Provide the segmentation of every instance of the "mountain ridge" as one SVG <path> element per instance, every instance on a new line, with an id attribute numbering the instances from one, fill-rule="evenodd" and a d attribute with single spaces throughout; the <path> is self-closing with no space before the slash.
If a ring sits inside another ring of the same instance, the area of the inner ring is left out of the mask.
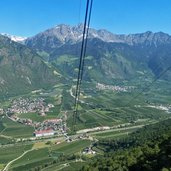
<path id="1" fill-rule="evenodd" d="M 16 42 L 23 43 L 29 47 L 34 48 L 40 50 L 44 50 L 45 48 L 48 52 L 65 44 L 72 44 L 80 42 L 82 39 L 82 35 L 84 26 L 83 24 L 79 24 L 75 26 L 73 26 L 65 24 L 60 24 L 39 33 L 34 36 L 30 37 L 26 37 L 16 36 L 4 33 L 0 34 L 8 37 L 12 40 Z M 89 28 L 89 34 L 88 38 L 90 39 L 97 38 L 105 42 L 122 43 L 124 43 L 130 45 L 146 44 L 147 45 L 154 45 L 156 46 L 160 44 L 167 43 L 167 44 L 171 43 L 171 37 L 169 34 L 159 31 L 161 32 L 157 32 L 147 31 L 142 33 L 126 34 L 116 34 L 109 31 L 105 29 L 99 29 Z"/>
<path id="2" fill-rule="evenodd" d="M 25 44 L 29 47 L 34 48 L 40 50 L 44 50 L 48 52 L 65 44 L 72 44 L 80 42 L 82 39 L 83 26 L 84 25 L 80 24 L 76 26 L 72 26 L 63 24 L 61 24 L 49 29 L 48 29 L 43 32 L 39 33 L 36 35 L 32 37 L 26 39 Z M 171 37 L 170 35 L 166 33 L 160 32 L 152 33 L 154 32 L 148 31 L 143 33 L 129 34 L 128 35 L 122 34 L 114 34 L 104 29 L 97 30 L 92 28 L 89 29 L 89 34 L 88 39 L 97 38 L 105 42 L 121 43 L 125 43 L 129 45 L 136 45 L 140 44 L 153 45 L 157 46 L 164 43 L 170 44 L 171 42 Z"/>
<path id="3" fill-rule="evenodd" d="M 161 32 L 155 33 L 148 31 L 144 33 L 140 33 L 127 35 L 115 35 L 103 29 L 101 30 L 97 30 L 90 28 L 89 36 L 86 55 L 85 66 L 86 71 L 84 75 L 85 75 L 85 80 L 90 81 L 94 81 L 98 82 L 102 80 L 107 83 L 110 83 L 116 79 L 129 79 L 141 77 L 144 73 L 148 73 L 149 76 L 154 76 L 154 78 L 158 78 L 169 66 L 171 63 L 171 56 L 169 50 L 171 46 L 171 36 L 165 33 Z M 81 41 L 83 25 L 73 26 L 62 24 L 55 27 L 42 32 L 35 36 L 26 40 L 23 46 L 28 48 L 33 53 L 37 53 L 38 59 L 40 56 L 42 60 L 47 62 L 47 64 L 55 68 L 63 76 L 70 79 L 75 79 L 77 76 L 79 56 L 80 54 Z M 165 74 L 165 79 L 171 80 L 170 71 Z M 113 42 L 111 41 L 113 38 Z"/>
<path id="4" fill-rule="evenodd" d="M 150 69 L 155 77 L 159 77 L 162 72 L 166 70 L 170 63 L 170 55 L 169 50 L 171 46 L 171 35 L 161 32 L 154 33 L 150 31 L 144 33 L 140 33 L 125 35 L 117 35 L 107 31 L 103 29 L 98 30 L 91 28 L 89 30 L 88 42 L 86 54 L 88 56 L 92 56 L 92 63 L 86 61 L 91 65 L 88 67 L 96 68 L 96 70 L 90 70 L 89 73 L 90 73 L 88 81 L 92 77 L 94 78 L 99 76 L 99 79 L 105 77 L 109 80 L 111 79 L 108 77 L 122 79 L 133 77 L 138 73 L 142 73 L 147 69 L 150 75 Z M 78 62 L 80 51 L 83 26 L 82 24 L 75 26 L 71 26 L 62 24 L 40 33 L 32 38 L 28 38 L 25 42 L 28 47 L 33 49 L 38 52 L 45 53 L 45 59 L 51 63 L 55 63 L 55 65 L 60 71 L 66 75 L 73 75 L 72 71 L 76 70 L 78 66 L 77 60 Z M 166 73 L 166 78 L 170 80 L 171 79 L 169 75 L 170 71 Z M 76 60 L 71 60 L 74 55 L 78 59 Z M 63 63 L 59 65 L 60 61 L 63 61 Z M 66 74 L 64 70 L 68 71 Z M 77 76 L 75 72 L 74 77 Z M 138 69 L 142 69 L 139 71 Z"/>

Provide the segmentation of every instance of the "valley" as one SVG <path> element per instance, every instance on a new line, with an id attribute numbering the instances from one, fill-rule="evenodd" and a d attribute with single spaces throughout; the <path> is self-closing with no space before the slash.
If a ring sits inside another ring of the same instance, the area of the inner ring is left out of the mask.
<path id="1" fill-rule="evenodd" d="M 86 170 L 88 164 L 96 166 L 89 161 L 91 160 L 95 163 L 100 161 L 101 156 L 108 160 L 106 156 L 110 156 L 110 151 L 120 155 L 120 150 L 130 151 L 137 142 L 142 146 L 138 138 L 139 134 L 143 135 L 148 127 L 149 133 L 144 136 L 150 139 L 146 142 L 157 141 L 149 132 L 154 130 L 156 136 L 156 125 L 160 126 L 162 131 L 166 129 L 161 123 L 169 125 L 171 116 L 171 88 L 170 66 L 171 58 L 170 54 L 171 40 L 171 36 L 167 34 L 160 32 L 155 33 L 147 32 L 139 34 L 123 35 L 116 35 L 105 30 L 96 30 L 91 27 L 88 42 L 82 83 L 80 89 L 80 95 L 78 103 L 78 114 L 75 123 L 73 122 L 74 108 L 78 70 L 80 47 L 81 43 L 82 25 L 74 26 L 60 25 L 37 34 L 33 37 L 21 40 L 17 42 L 5 35 L 0 35 L 0 155 L 0 170 L 5 171 L 31 171 L 42 170 L 46 171 L 55 170 Z M 170 136 L 169 132 L 166 136 Z"/>
<path id="2" fill-rule="evenodd" d="M 8 170 L 26 170 L 31 167 L 34 168 L 41 168 L 44 170 L 56 169 L 63 170 L 83 166 L 87 159 L 97 155 L 103 155 L 103 150 L 96 149 L 94 145 L 97 141 L 101 141 L 106 139 L 115 140 L 121 140 L 135 132 L 146 125 L 151 125 L 171 117 L 169 101 L 170 97 L 158 91 L 157 93 L 152 91 L 144 92 L 136 98 L 137 92 L 141 92 L 141 88 L 138 90 L 139 84 L 133 84 L 134 80 L 132 83 L 125 82 L 125 87 L 132 87 L 126 92 L 122 83 L 122 88 L 115 87 L 115 84 L 108 86 L 97 87 L 97 84 L 86 82 L 81 90 L 81 93 L 79 105 L 79 118 L 77 118 L 76 127 L 77 131 L 75 136 L 72 131 L 73 117 L 73 109 L 75 94 L 75 89 L 73 85 L 67 85 L 63 84 L 59 85 L 55 85 L 52 89 L 35 91 L 25 95 L 13 97 L 6 101 L 1 101 L 1 113 L 0 120 L 1 124 L 0 133 L 0 147 L 3 157 L 0 161 L 1 168 L 8 168 Z M 33 133 L 37 130 L 46 130 L 50 128 L 53 129 L 54 134 L 45 136 L 36 137 Z M 96 154 L 91 154 L 91 150 L 84 152 L 85 149 L 90 147 Z M 49 122 L 52 120 L 58 120 L 60 125 Z M 160 87 L 161 83 L 160 81 L 153 86 Z M 167 87 L 168 85 L 162 82 L 163 86 Z M 8 149 L 11 153 L 9 158 Z M 158 98 L 162 96 L 165 100 Z M 155 97 L 150 95 L 155 93 Z M 115 83 L 118 85 L 119 80 Z M 170 90 L 168 86 L 168 91 Z"/>

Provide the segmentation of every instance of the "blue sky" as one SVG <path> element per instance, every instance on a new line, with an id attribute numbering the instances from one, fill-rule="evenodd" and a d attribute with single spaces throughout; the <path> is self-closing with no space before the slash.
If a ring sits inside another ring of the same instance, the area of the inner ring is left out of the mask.
<path id="1" fill-rule="evenodd" d="M 84 16 L 85 4 L 86 0 L 0 0 L 0 32 L 12 34 L 22 36 L 32 36 L 40 32 L 59 24 L 63 23 L 72 25 L 76 25 L 81 22 L 83 22 Z M 94 0 L 93 7 L 91 23 L 91 27 L 99 29 L 103 28 L 108 30 L 114 33 L 122 34 L 137 33 L 148 31 L 154 31 L 152 32 L 162 31 L 171 34 L 171 0 Z"/>

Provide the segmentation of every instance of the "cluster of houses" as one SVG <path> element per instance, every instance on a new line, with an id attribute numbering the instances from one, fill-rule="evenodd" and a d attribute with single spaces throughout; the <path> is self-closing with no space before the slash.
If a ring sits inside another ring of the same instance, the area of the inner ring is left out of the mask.
<path id="1" fill-rule="evenodd" d="M 43 122 L 36 125 L 35 126 L 35 130 L 34 135 L 37 137 L 48 136 L 56 134 L 61 135 L 59 134 L 64 134 L 66 131 L 67 130 L 66 123 L 61 120 L 63 119 L 50 119 L 43 121 Z"/>
<path id="2" fill-rule="evenodd" d="M 25 125 L 33 126 L 34 128 L 34 125 L 38 122 L 34 122 L 30 119 L 20 118 L 15 114 L 14 114 L 9 117 L 9 118 L 14 121 Z"/>
<path id="3" fill-rule="evenodd" d="M 21 113 L 26 113 L 24 114 L 31 113 L 38 113 L 41 115 L 45 115 L 47 111 L 48 113 L 52 107 L 53 109 L 54 105 L 52 104 L 47 104 L 45 103 L 45 99 L 41 98 L 33 98 L 35 99 L 27 98 L 20 98 L 12 101 L 11 106 L 4 110 L 2 108 L 2 111 L 0 110 L 2 113 L 7 115 L 9 119 L 22 124 L 34 127 L 35 130 L 33 134 L 37 137 L 47 136 L 51 136 L 55 134 L 61 134 L 65 133 L 67 129 L 66 124 L 66 122 L 61 119 L 57 118 L 53 119 L 49 119 L 45 120 L 42 122 L 33 121 L 33 120 L 26 118 L 20 118 L 19 115 Z"/>
<path id="4" fill-rule="evenodd" d="M 35 130 L 34 134 L 36 137 L 49 136 L 56 134 L 61 134 L 65 133 L 67 129 L 66 124 L 66 123 L 61 120 L 63 119 L 49 119 L 42 122 L 39 122 L 33 121 L 30 119 L 19 118 L 18 116 L 14 114 L 9 117 L 10 119 L 16 122 L 18 122 L 22 124 L 31 126 L 35 128 Z"/>
<path id="5" fill-rule="evenodd" d="M 97 83 L 96 86 L 97 89 L 102 90 L 110 90 L 120 92 L 126 92 L 134 88 L 134 86 L 122 86 L 124 87 L 119 86 L 107 85 L 99 83 Z"/>
<path id="6" fill-rule="evenodd" d="M 9 113 L 31 113 L 36 112 L 41 115 L 43 116 L 48 112 L 51 110 L 49 109 L 54 107 L 54 105 L 52 104 L 47 104 L 45 103 L 45 99 L 43 98 L 33 98 L 35 99 L 27 98 L 21 98 L 13 100 L 11 105 L 7 110 L 6 112 Z"/>
<path id="7" fill-rule="evenodd" d="M 167 105 L 157 104 L 152 104 L 152 103 L 149 105 L 146 106 L 149 107 L 161 110 L 168 112 L 166 113 L 171 113 L 171 105 Z"/>

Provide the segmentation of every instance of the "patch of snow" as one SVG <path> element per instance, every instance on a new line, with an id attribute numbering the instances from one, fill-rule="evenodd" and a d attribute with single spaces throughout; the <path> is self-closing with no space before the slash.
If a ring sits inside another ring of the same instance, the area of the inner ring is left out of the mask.
<path id="1" fill-rule="evenodd" d="M 0 34 L 9 38 L 13 41 L 18 42 L 22 42 L 26 40 L 27 38 L 28 37 L 24 37 L 12 35 L 6 33 L 2 33 Z"/>

